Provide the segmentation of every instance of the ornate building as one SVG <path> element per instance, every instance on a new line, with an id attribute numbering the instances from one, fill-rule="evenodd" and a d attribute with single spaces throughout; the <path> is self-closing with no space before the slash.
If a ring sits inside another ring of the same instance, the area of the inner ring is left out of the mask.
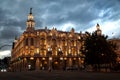
<path id="1" fill-rule="evenodd" d="M 13 71 L 21 71 L 34 70 L 38 70 L 45 69 L 43 70 L 54 69 L 66 69 L 69 67 L 81 68 L 83 63 L 84 63 L 84 59 L 83 56 L 80 51 L 81 48 L 84 43 L 84 39 L 86 36 L 87 35 L 81 33 L 76 33 L 74 29 L 72 28 L 70 32 L 60 31 L 55 28 L 51 29 L 51 30 L 46 27 L 44 28 L 46 29 L 39 29 L 35 30 L 35 24 L 34 17 L 32 14 L 32 9 L 30 9 L 30 12 L 28 16 L 28 20 L 26 22 L 26 29 L 23 33 L 18 39 L 16 38 L 13 43 L 11 63 L 11 68 L 12 66 Z M 97 25 L 97 29 L 99 30 L 100 33 L 99 25 Z"/>
<path id="2" fill-rule="evenodd" d="M 116 62 L 120 64 L 120 39 L 116 38 L 112 38 L 114 39 L 110 39 L 107 41 L 114 43 L 112 44 L 116 44 L 116 50 L 115 51 L 117 55 L 117 60 L 115 61 L 118 61 Z"/>

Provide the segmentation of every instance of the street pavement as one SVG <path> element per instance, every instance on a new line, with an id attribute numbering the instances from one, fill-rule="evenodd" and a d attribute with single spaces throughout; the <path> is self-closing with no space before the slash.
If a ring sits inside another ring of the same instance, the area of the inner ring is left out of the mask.
<path id="1" fill-rule="evenodd" d="M 120 73 L 113 73 L 97 72 L 85 72 L 81 71 L 83 72 L 79 71 L 50 71 L 52 72 L 44 71 L 29 71 L 27 72 L 1 72 L 0 75 L 0 80 L 120 80 Z"/>

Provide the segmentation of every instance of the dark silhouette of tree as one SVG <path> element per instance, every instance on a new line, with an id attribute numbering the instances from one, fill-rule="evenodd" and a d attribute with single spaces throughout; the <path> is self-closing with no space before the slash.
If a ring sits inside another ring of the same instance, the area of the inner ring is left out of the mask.
<path id="1" fill-rule="evenodd" d="M 116 45 L 110 42 L 109 43 L 107 39 L 108 37 L 109 36 L 101 35 L 97 35 L 96 32 L 94 32 L 91 34 L 87 32 L 87 36 L 84 43 L 84 50 L 83 48 L 82 53 L 86 54 L 85 55 L 85 64 L 88 65 L 92 65 L 95 70 L 100 70 L 100 66 L 103 64 L 105 64 L 105 65 L 110 67 L 111 66 L 115 63 L 116 63 L 116 60 L 117 54 L 115 53 Z"/>
<path id="2" fill-rule="evenodd" d="M 3 64 L 1 64 L 3 68 L 8 68 L 10 63 L 10 57 L 6 57 L 2 59 L 1 62 Z"/>

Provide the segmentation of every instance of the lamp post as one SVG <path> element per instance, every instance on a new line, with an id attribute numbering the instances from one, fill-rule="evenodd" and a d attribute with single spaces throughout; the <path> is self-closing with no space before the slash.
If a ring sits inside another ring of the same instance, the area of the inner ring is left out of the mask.
<path id="1" fill-rule="evenodd" d="M 63 60 L 63 57 L 60 57 L 60 60 Z"/>
<path id="2" fill-rule="evenodd" d="M 66 70 L 66 69 L 67 63 L 66 65 L 67 58 L 65 56 L 64 61 L 64 70 Z"/>
<path id="3" fill-rule="evenodd" d="M 29 71 L 31 69 L 31 65 L 29 63 L 28 67 Z"/>
<path id="4" fill-rule="evenodd" d="M 52 68 L 52 57 L 49 57 L 49 72 L 51 72 Z"/>
<path id="5" fill-rule="evenodd" d="M 49 46 L 48 51 L 49 63 L 49 69 L 48 67 L 49 73 L 52 69 L 52 47 L 51 49 Z"/>
<path id="6" fill-rule="evenodd" d="M 60 64 L 62 70 L 63 68 L 63 57 L 60 57 Z"/>
<path id="7" fill-rule="evenodd" d="M 58 52 L 59 64 L 60 68 L 63 69 L 63 54 L 61 48 L 58 48 Z"/>

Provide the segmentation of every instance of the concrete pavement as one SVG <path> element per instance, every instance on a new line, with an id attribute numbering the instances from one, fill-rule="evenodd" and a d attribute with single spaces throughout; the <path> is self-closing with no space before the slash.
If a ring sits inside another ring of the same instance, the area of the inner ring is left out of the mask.
<path id="1" fill-rule="evenodd" d="M 8 72 L 0 73 L 0 80 L 120 80 L 120 73 L 109 73 L 93 72 L 88 72 L 72 71 L 50 71 L 52 72 L 44 71 L 37 71 L 39 72 L 33 71 L 30 71 L 26 72 Z"/>

